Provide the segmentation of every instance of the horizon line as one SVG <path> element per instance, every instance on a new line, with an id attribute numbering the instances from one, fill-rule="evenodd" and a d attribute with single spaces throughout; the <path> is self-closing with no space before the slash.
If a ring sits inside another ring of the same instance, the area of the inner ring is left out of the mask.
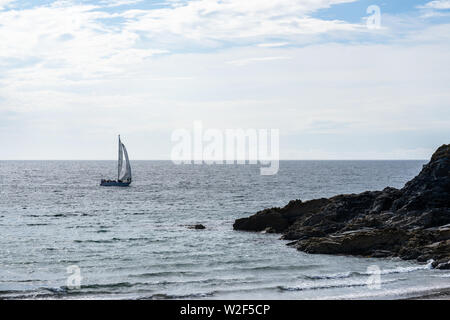
<path id="1" fill-rule="evenodd" d="M 267 160 L 262 161 L 428 161 L 431 159 L 394 159 L 390 158 L 376 159 L 357 159 L 359 158 L 351 159 L 340 159 L 337 158 L 333 159 L 289 159 Z M 0 159 L 0 161 L 117 161 L 117 159 Z M 167 161 L 174 162 L 170 159 L 134 159 L 129 162 L 140 161 Z M 220 163 L 212 163 L 217 165 L 226 164 L 225 162 L 229 160 L 200 160 L 204 162 L 211 161 L 217 161 Z M 183 161 L 193 162 L 196 161 L 201 161 L 199 160 L 180 160 Z M 243 161 L 241 160 L 233 160 L 234 162 L 239 161 Z M 184 164 L 190 164 L 188 163 L 181 163 Z M 251 160 L 245 160 L 247 162 Z M 256 160 L 259 162 L 261 160 Z"/>

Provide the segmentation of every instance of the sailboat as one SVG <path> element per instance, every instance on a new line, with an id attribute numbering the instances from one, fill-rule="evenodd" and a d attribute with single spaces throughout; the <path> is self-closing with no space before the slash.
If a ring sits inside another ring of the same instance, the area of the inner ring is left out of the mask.
<path id="1" fill-rule="evenodd" d="M 122 143 L 119 134 L 119 141 L 118 164 L 118 176 L 117 180 L 108 180 L 102 179 L 100 185 L 103 186 L 111 186 L 126 187 L 130 185 L 132 181 L 131 167 L 129 159 L 127 150 L 124 144 Z M 124 162 L 125 159 L 125 164 Z"/>

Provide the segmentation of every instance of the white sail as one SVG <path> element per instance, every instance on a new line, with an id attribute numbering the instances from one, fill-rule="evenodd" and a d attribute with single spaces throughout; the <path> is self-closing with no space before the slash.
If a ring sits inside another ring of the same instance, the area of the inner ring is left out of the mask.
<path id="1" fill-rule="evenodd" d="M 127 150 L 124 144 L 121 144 L 121 149 L 122 149 L 125 156 L 125 160 L 126 164 L 123 167 L 119 176 L 119 180 L 124 181 L 131 181 L 132 177 L 131 171 L 131 167 L 128 155 Z"/>

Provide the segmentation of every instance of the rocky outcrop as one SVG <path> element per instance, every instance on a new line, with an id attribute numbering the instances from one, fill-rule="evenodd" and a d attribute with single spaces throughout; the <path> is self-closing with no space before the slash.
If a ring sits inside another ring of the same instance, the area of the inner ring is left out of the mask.
<path id="1" fill-rule="evenodd" d="M 450 145 L 443 145 L 433 155 L 430 161 L 415 178 L 408 182 L 402 189 L 386 188 L 381 191 L 368 191 L 360 194 L 340 195 L 327 199 L 319 199 L 303 202 L 299 200 L 292 201 L 285 207 L 268 209 L 261 211 L 250 217 L 236 220 L 233 226 L 235 230 L 258 231 L 281 233 L 284 240 L 295 240 L 288 244 L 300 250 L 311 253 L 356 255 L 376 257 L 398 256 L 404 259 L 416 259 L 420 261 L 435 260 L 434 267 L 443 269 L 450 268 Z"/>
<path id="2" fill-rule="evenodd" d="M 206 227 L 204 225 L 200 224 L 196 224 L 194 225 L 187 225 L 187 228 L 191 229 L 200 230 L 206 229 Z"/>

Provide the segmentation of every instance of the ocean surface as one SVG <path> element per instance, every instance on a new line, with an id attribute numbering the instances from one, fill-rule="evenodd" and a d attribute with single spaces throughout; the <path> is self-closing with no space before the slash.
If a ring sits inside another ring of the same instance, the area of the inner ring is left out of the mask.
<path id="1" fill-rule="evenodd" d="M 401 187 L 418 173 L 425 161 L 281 161 L 278 176 L 261 176 L 257 165 L 175 165 L 168 161 L 132 161 L 134 181 L 130 188 L 99 187 L 100 178 L 114 178 L 116 174 L 116 161 L 0 161 L 0 298 L 85 299 L 178 299 L 337 299 L 341 298 L 386 299 L 413 297 L 425 291 L 450 287 L 450 271 L 430 270 L 429 265 L 395 259 L 376 259 L 306 254 L 286 246 L 286 241 L 279 240 L 279 235 L 232 231 L 234 219 L 248 216 L 267 207 L 283 206 L 293 199 L 305 200 L 345 193 L 355 193 L 367 190 L 380 190 L 387 186 Z M 380 271 L 380 285 L 366 286 L 370 280 L 377 279 L 376 270 Z M 191 230 L 186 225 L 205 224 L 206 230 Z"/>

